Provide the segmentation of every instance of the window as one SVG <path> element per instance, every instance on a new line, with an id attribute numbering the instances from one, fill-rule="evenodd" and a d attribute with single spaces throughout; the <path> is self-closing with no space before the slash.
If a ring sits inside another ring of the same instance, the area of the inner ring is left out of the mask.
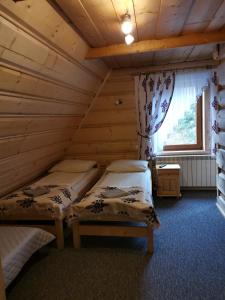
<path id="1" fill-rule="evenodd" d="M 163 151 L 194 150 L 199 150 L 203 149 L 202 132 L 202 96 L 200 99 L 190 104 L 188 108 L 178 117 L 174 125 L 169 127 L 167 133 L 164 146 L 163 147 Z"/>
<path id="2" fill-rule="evenodd" d="M 194 70 L 190 71 L 178 71 L 176 75 L 174 91 L 172 98 L 171 103 L 164 121 L 161 127 L 153 137 L 155 154 L 164 151 L 174 151 L 203 150 L 203 122 L 204 116 L 203 111 L 205 111 L 204 107 L 205 95 L 204 89 L 207 85 L 209 76 L 209 72 L 206 70 Z"/>

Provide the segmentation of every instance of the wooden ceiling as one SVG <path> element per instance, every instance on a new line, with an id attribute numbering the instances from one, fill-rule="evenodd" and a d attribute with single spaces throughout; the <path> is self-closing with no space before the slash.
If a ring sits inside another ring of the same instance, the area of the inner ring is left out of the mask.
<path id="1" fill-rule="evenodd" d="M 127 10 L 131 15 L 134 26 L 133 34 L 136 42 L 149 39 L 158 39 L 170 37 L 174 37 L 186 34 L 202 32 L 207 32 L 224 29 L 225 27 L 225 0 L 49 0 L 59 6 L 61 10 L 73 24 L 77 30 L 88 43 L 92 47 L 101 47 L 116 44 L 124 43 L 124 36 L 121 31 L 120 26 L 121 17 Z M 147 65 L 163 64 L 169 62 L 171 63 L 198 60 L 211 59 L 215 45 L 209 44 L 210 45 L 191 46 L 139 54 L 132 54 L 124 56 L 110 57 L 104 59 L 108 66 L 113 68 L 130 67 L 139 67 Z"/>

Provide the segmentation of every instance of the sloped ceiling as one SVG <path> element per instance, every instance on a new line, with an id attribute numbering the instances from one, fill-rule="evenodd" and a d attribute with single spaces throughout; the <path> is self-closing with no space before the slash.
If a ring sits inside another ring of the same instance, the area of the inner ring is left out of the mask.
<path id="1" fill-rule="evenodd" d="M 98 47 L 122 43 L 124 42 L 124 37 L 120 29 L 121 16 L 127 11 L 131 14 L 134 29 L 133 33 L 136 41 L 162 38 L 197 32 L 207 32 L 224 29 L 225 21 L 225 0 L 175 0 L 123 0 L 50 0 L 48 1 L 56 3 L 67 16 L 91 47 Z M 210 45 L 185 47 L 142 54 L 134 54 L 120 57 L 104 58 L 109 67 L 115 68 L 126 67 L 137 67 L 160 64 L 167 62 L 180 62 L 197 60 L 202 59 L 211 59 L 215 45 L 211 44 Z"/>

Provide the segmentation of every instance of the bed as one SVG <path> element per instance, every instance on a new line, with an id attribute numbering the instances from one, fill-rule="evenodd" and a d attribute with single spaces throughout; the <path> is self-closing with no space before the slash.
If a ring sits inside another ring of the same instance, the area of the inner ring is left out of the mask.
<path id="1" fill-rule="evenodd" d="M 73 202 L 81 197 L 95 184 L 99 177 L 99 170 L 96 166 L 96 161 L 64 160 L 49 170 L 49 174 L 43 177 L 30 185 L 25 187 L 6 196 L 0 200 L 0 219 L 2 224 L 12 221 L 17 222 L 26 221 L 26 226 L 30 225 L 34 226 L 34 221 L 36 221 L 35 225 L 52 233 L 57 236 L 57 245 L 60 250 L 64 247 L 63 222 L 68 208 Z"/>
<path id="2" fill-rule="evenodd" d="M 5 288 L 13 281 L 20 271 L 24 265 L 35 252 L 41 248 L 55 239 L 54 235 L 41 229 L 37 228 L 26 227 L 22 227 L 0 226 L 0 253 L 2 268 L 2 272 Z"/>
<path id="3" fill-rule="evenodd" d="M 156 215 L 152 200 L 151 179 L 151 174 L 146 161 L 124 160 L 120 160 L 112 163 L 107 169 L 101 178 L 89 192 L 79 201 L 70 206 L 67 216 L 67 220 L 73 229 L 74 248 L 80 248 L 80 236 L 85 235 L 119 236 L 132 237 L 147 237 L 148 241 L 148 252 L 153 253 L 153 229 L 159 227 L 159 221 Z M 125 225 L 121 222 L 133 222 L 136 226 Z M 100 221 L 100 224 L 88 223 L 91 221 Z"/>

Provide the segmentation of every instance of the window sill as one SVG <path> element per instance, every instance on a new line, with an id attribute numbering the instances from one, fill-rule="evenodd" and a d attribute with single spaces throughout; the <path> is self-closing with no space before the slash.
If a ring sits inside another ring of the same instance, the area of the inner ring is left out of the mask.
<path id="1" fill-rule="evenodd" d="M 211 156 L 211 153 L 209 151 L 201 150 L 187 150 L 185 151 L 163 151 L 156 154 L 156 158 L 161 157 L 179 156 L 186 156 L 184 157 L 191 156 Z"/>

